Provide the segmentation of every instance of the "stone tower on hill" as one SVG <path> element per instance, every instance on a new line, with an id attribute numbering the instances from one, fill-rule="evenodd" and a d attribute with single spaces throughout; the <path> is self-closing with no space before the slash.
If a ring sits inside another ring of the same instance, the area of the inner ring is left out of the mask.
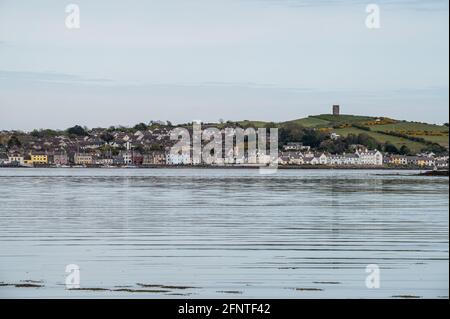
<path id="1" fill-rule="evenodd" d="M 338 105 L 333 105 L 333 115 L 337 116 L 340 115 L 340 106 Z"/>

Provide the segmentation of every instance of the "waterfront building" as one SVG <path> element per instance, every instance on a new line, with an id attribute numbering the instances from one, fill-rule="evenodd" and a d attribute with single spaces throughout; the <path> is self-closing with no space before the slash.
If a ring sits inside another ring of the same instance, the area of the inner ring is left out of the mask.
<path id="1" fill-rule="evenodd" d="M 53 164 L 58 165 L 68 165 L 69 163 L 69 159 L 66 153 L 61 153 L 59 154 L 54 154 L 53 157 Z"/>
<path id="2" fill-rule="evenodd" d="M 133 152 L 132 157 L 132 164 L 137 166 L 141 166 L 143 163 L 143 155 L 139 154 L 141 153 Z"/>
<path id="3" fill-rule="evenodd" d="M 190 165 L 191 163 L 191 161 L 190 154 L 186 153 L 182 152 L 184 153 L 179 153 L 175 154 L 169 153 L 166 158 L 166 161 L 168 165 Z"/>
<path id="4" fill-rule="evenodd" d="M 428 157 L 419 157 L 417 161 L 417 165 L 420 167 L 431 167 L 435 166 L 435 162 L 434 158 Z"/>
<path id="5" fill-rule="evenodd" d="M 96 165 L 109 166 L 114 164 L 113 158 L 111 157 L 100 157 L 94 160 Z"/>
<path id="6" fill-rule="evenodd" d="M 8 163 L 14 165 L 23 165 L 24 163 L 24 157 L 19 153 L 13 153 L 8 156 Z"/>
<path id="7" fill-rule="evenodd" d="M 281 154 L 278 159 L 278 163 L 281 165 L 288 165 L 290 163 L 290 159 L 289 156 L 283 155 Z"/>
<path id="8" fill-rule="evenodd" d="M 437 159 L 436 159 L 435 163 L 436 167 L 440 168 L 441 169 L 446 169 L 444 168 L 448 169 L 449 167 L 449 161 L 447 157 L 447 159 L 439 158 Z"/>
<path id="9" fill-rule="evenodd" d="M 330 155 L 328 158 L 327 164 L 335 166 L 344 166 L 348 165 L 352 166 L 359 165 L 361 164 L 360 160 L 360 156 L 357 154 L 333 154 L 335 155 Z"/>
<path id="10" fill-rule="evenodd" d="M 145 154 L 143 157 L 143 165 L 162 165 L 166 164 L 166 156 L 164 152 L 161 152 L 155 151 L 148 154 Z"/>
<path id="11" fill-rule="evenodd" d="M 113 156 L 113 165 L 118 165 L 116 166 L 124 165 L 125 163 L 124 159 L 122 155 L 117 155 L 119 156 Z"/>
<path id="12" fill-rule="evenodd" d="M 356 153 L 359 157 L 359 164 L 361 165 L 378 166 L 382 166 L 383 164 L 383 155 L 380 151 L 376 150 L 371 150 L 369 151 L 360 152 L 358 150 Z"/>
<path id="13" fill-rule="evenodd" d="M 30 154 L 31 162 L 30 164 L 40 165 L 44 165 L 48 164 L 48 156 L 47 154 L 43 154 L 36 153 L 34 154 Z"/>
<path id="14" fill-rule="evenodd" d="M 93 158 L 91 154 L 80 153 L 76 153 L 74 156 L 74 161 L 75 165 L 92 165 L 93 163 Z"/>
<path id="15" fill-rule="evenodd" d="M 394 155 L 390 156 L 391 160 L 390 164 L 397 165 L 401 165 L 405 166 L 408 165 L 408 157 L 404 155 Z"/>
<path id="16" fill-rule="evenodd" d="M 123 160 L 125 165 L 132 165 L 133 163 L 133 155 L 131 151 L 127 151 L 127 152 L 122 153 Z"/>
<path id="17" fill-rule="evenodd" d="M 319 164 L 322 165 L 326 165 L 328 161 L 328 156 L 324 153 L 323 153 L 318 156 Z"/>
<path id="18" fill-rule="evenodd" d="M 311 165 L 316 165 L 320 164 L 319 159 L 316 157 L 304 157 L 304 164 Z"/>
<path id="19" fill-rule="evenodd" d="M 291 151 L 287 152 L 283 152 L 281 155 L 282 159 L 283 158 L 282 162 L 284 163 L 285 161 L 287 164 L 298 165 L 303 165 L 304 163 L 304 157 L 302 153 L 300 152 L 294 152 Z"/>

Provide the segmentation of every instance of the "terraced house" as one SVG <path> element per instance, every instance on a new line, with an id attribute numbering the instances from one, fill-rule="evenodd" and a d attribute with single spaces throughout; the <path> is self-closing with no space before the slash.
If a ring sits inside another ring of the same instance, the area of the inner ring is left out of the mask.
<path id="1" fill-rule="evenodd" d="M 63 153 L 59 154 L 54 154 L 53 159 L 53 163 L 56 165 L 68 165 L 69 163 L 68 157 L 67 154 Z"/>
<path id="2" fill-rule="evenodd" d="M 145 154 L 143 158 L 143 165 L 162 165 L 166 164 L 166 156 L 164 152 L 152 152 L 149 154 Z"/>
<path id="3" fill-rule="evenodd" d="M 74 161 L 75 165 L 92 165 L 93 163 L 93 158 L 91 154 L 77 153 L 74 156 Z"/>
<path id="4" fill-rule="evenodd" d="M 38 165 L 46 165 L 49 163 L 48 159 L 48 155 L 46 154 L 30 154 L 30 160 L 29 164 Z"/>
<path id="5" fill-rule="evenodd" d="M 24 158 L 21 154 L 17 153 L 13 153 L 8 156 L 8 160 L 9 164 L 21 165 L 24 164 Z"/>

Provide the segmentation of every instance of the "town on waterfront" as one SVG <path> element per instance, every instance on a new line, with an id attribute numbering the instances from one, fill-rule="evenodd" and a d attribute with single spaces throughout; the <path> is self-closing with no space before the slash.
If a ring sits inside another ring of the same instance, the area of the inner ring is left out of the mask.
<path id="1" fill-rule="evenodd" d="M 237 130 L 241 129 L 248 138 L 241 143 L 235 142 L 230 150 L 232 160 L 226 160 L 222 157 L 218 160 L 208 163 L 201 159 L 197 161 L 190 150 L 175 152 L 171 152 L 176 141 L 171 134 L 174 128 L 184 128 L 188 130 L 191 124 L 174 125 L 169 121 L 152 121 L 148 124 L 140 123 L 132 127 L 88 128 L 77 125 L 64 131 L 58 131 L 46 129 L 37 130 L 27 133 L 16 131 L 4 131 L 0 133 L 0 167 L 177 167 L 181 166 L 224 167 L 247 167 L 268 165 L 267 152 L 249 150 L 249 142 L 252 135 L 255 140 L 260 138 L 261 127 L 267 128 L 276 127 L 278 131 L 277 142 L 277 165 L 282 167 L 349 168 L 398 168 L 448 170 L 449 160 L 448 137 L 448 124 L 442 126 L 408 122 L 379 117 L 365 117 L 349 115 L 341 115 L 339 106 L 334 104 L 331 115 L 312 116 L 301 120 L 282 123 L 266 123 L 245 121 L 239 122 L 223 121 L 203 124 L 204 128 L 216 128 L 222 138 Z M 202 145 L 210 140 L 203 138 Z M 441 143 L 435 142 L 439 137 Z"/>
<path id="2" fill-rule="evenodd" d="M 308 299 L 314 312 L 330 309 L 335 316 L 341 303 L 346 316 L 353 311 L 342 300 L 408 300 L 401 315 L 418 314 L 414 299 L 432 299 L 433 310 L 449 301 L 449 61 L 449 0 L 394 0 L 373 2 L 325 0 L 224 0 L 116 1 L 112 0 L 30 1 L 0 0 L 0 299 L 9 299 L 14 312 L 29 310 L 35 316 L 37 307 L 17 307 L 21 300 L 40 299 L 113 299 L 99 309 L 131 313 L 141 306 L 151 318 L 297 318 L 308 311 Z M 385 315 L 385 307 L 369 307 L 370 313 Z M 119 299 L 144 299 L 127 306 Z M 84 307 L 69 307 L 71 314 Z M 52 306 L 47 300 L 38 304 Z"/>

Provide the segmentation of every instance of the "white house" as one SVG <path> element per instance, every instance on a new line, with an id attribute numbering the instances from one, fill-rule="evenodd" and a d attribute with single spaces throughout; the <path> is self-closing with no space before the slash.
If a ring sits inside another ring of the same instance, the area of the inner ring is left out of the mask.
<path id="1" fill-rule="evenodd" d="M 322 153 L 318 158 L 320 166 L 321 165 L 326 165 L 328 161 L 328 156 L 324 153 Z"/>
<path id="2" fill-rule="evenodd" d="M 301 143 L 294 142 L 290 142 L 283 146 L 283 150 L 288 151 L 298 151 L 302 150 L 303 144 Z"/>
<path id="3" fill-rule="evenodd" d="M 168 153 L 166 159 L 168 165 L 190 165 L 191 163 L 191 161 L 190 154 L 186 153 L 178 153 L 176 154 Z"/>
<path id="4" fill-rule="evenodd" d="M 304 163 L 310 165 L 318 165 L 319 163 L 319 158 L 317 157 L 305 157 L 304 159 Z"/>
<path id="5" fill-rule="evenodd" d="M 343 165 L 344 163 L 344 157 L 343 155 L 335 154 L 330 156 L 329 155 L 327 163 L 330 165 Z"/>
<path id="6" fill-rule="evenodd" d="M 383 164 L 383 157 L 382 153 L 377 150 L 376 150 L 371 151 L 359 152 L 355 153 L 359 156 L 359 161 L 361 165 L 365 165 L 382 166 Z"/>
<path id="7" fill-rule="evenodd" d="M 437 159 L 435 163 L 438 168 L 447 168 L 449 167 L 449 163 L 448 159 L 443 159 L 439 158 L 441 159 Z"/>
<path id="8" fill-rule="evenodd" d="M 332 133 L 331 133 L 330 137 L 332 140 L 336 140 L 340 138 L 340 135 L 334 132 Z"/>
<path id="9" fill-rule="evenodd" d="M 344 163 L 344 165 L 360 165 L 361 163 L 361 159 L 359 155 L 357 154 L 344 154 L 344 159 L 343 157 Z"/>
<path id="10" fill-rule="evenodd" d="M 8 163 L 11 164 L 16 164 L 23 165 L 24 163 L 24 157 L 22 155 L 15 153 L 8 156 Z"/>
<path id="11" fill-rule="evenodd" d="M 132 165 L 133 163 L 133 156 L 131 152 L 124 152 L 122 155 L 124 162 L 125 165 Z"/>

